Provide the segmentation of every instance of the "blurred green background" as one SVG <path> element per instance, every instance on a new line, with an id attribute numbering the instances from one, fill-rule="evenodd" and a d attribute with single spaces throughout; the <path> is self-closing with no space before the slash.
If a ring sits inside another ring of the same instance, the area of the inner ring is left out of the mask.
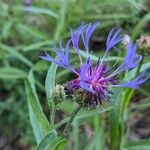
<path id="1" fill-rule="evenodd" d="M 129 34 L 135 41 L 142 35 L 150 35 L 150 0 L 31 0 L 0 0 L 0 149 L 31 149 L 35 147 L 35 140 L 29 120 L 27 103 L 23 79 L 28 73 L 31 68 L 33 69 L 36 79 L 37 92 L 40 98 L 44 111 L 48 117 L 49 113 L 47 106 L 44 84 L 47 71 L 50 64 L 40 59 L 38 56 L 43 54 L 46 49 L 53 55 L 53 44 L 58 42 L 61 36 L 64 42 L 69 36 L 69 28 L 76 28 L 82 21 L 89 22 L 101 21 L 101 28 L 99 28 L 92 38 L 90 46 L 97 53 L 101 56 L 102 49 L 105 45 L 104 44 L 105 38 L 107 34 L 112 27 L 117 27 L 122 28 L 124 33 Z M 132 130 L 131 139 L 149 138 L 150 134 L 150 131 L 145 129 L 149 128 L 150 121 L 148 119 L 150 112 L 146 110 L 148 105 L 145 107 L 140 108 L 142 113 L 137 112 L 132 116 L 134 119 L 134 115 L 138 115 L 138 121 L 135 119 L 130 122 Z M 137 92 L 138 100 L 150 97 L 149 91 L 149 87 L 147 84 L 144 88 Z M 63 83 L 70 77 L 69 75 L 61 78 L 67 71 L 58 70 L 57 79 L 57 83 Z M 147 116 L 146 122 L 144 126 L 139 126 L 139 122 Z M 91 131 L 89 125 L 85 124 L 84 127 L 87 133 Z M 71 60 L 72 64 L 77 60 L 74 56 Z M 140 134 L 138 131 L 138 127 L 143 129 Z M 145 60 L 148 62 L 150 58 L 148 55 Z M 149 98 L 146 102 L 149 104 Z"/>

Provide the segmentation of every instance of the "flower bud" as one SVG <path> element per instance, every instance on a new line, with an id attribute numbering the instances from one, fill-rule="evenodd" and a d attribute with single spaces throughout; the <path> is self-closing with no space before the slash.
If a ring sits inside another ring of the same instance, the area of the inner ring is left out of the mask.
<path id="1" fill-rule="evenodd" d="M 138 48 L 140 49 L 142 54 L 145 55 L 150 55 L 150 36 L 142 35 L 137 41 Z"/>
<path id="2" fill-rule="evenodd" d="M 122 42 L 124 45 L 127 45 L 131 40 L 130 36 L 128 35 L 124 35 Z"/>

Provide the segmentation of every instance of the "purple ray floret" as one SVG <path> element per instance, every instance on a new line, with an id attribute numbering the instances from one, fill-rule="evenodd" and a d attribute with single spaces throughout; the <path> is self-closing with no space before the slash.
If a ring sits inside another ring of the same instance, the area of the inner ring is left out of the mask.
<path id="1" fill-rule="evenodd" d="M 90 52 L 89 44 L 90 38 L 95 29 L 99 26 L 99 22 L 97 22 L 93 24 L 90 23 L 86 25 L 85 26 L 84 21 L 77 29 L 76 31 L 71 30 L 71 36 L 66 45 L 64 49 L 62 45 L 62 40 L 60 40 L 59 47 L 54 46 L 54 51 L 56 55 L 56 58 L 52 58 L 48 53 L 45 53 L 45 56 L 41 56 L 41 58 L 54 63 L 61 67 L 67 69 L 76 75 L 76 78 L 68 82 L 65 87 L 67 93 L 73 94 L 76 91 L 82 89 L 87 96 L 85 105 L 92 107 L 102 103 L 103 100 L 108 100 L 111 93 L 112 95 L 111 88 L 116 87 L 138 88 L 143 83 L 150 77 L 150 75 L 146 77 L 144 72 L 139 75 L 132 80 L 125 83 L 120 83 L 118 79 L 118 75 L 123 72 L 129 70 L 133 69 L 138 66 L 140 62 L 142 57 L 138 55 L 136 51 L 137 49 L 136 44 L 135 44 L 131 41 L 127 43 L 126 48 L 126 53 L 124 59 L 120 65 L 119 67 L 117 62 L 117 69 L 115 64 L 111 67 L 109 67 L 104 61 L 104 60 L 109 50 L 115 48 L 116 50 L 116 45 L 123 41 L 123 35 L 120 35 L 121 30 L 114 31 L 114 29 L 111 30 L 108 35 L 106 42 L 106 46 L 104 56 L 95 64 L 91 61 L 89 50 Z M 69 54 L 70 44 L 72 44 L 72 46 L 75 51 L 79 57 L 80 65 L 81 63 L 80 67 L 76 68 L 70 65 L 69 60 Z M 82 42 L 84 46 L 84 49 L 88 55 L 86 59 L 83 63 L 80 52 L 80 47 L 79 43 Z"/>

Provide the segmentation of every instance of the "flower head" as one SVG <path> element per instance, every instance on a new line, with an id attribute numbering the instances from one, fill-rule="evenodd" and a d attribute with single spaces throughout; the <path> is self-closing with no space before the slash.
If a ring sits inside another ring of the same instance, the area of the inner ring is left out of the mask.
<path id="1" fill-rule="evenodd" d="M 58 65 L 59 66 L 67 69 L 73 73 L 76 74 L 76 78 L 68 82 L 65 88 L 68 94 L 72 94 L 76 91 L 82 89 L 85 94 L 86 92 L 86 99 L 84 102 L 85 106 L 93 107 L 99 104 L 100 103 L 101 104 L 103 100 L 107 100 L 108 99 L 110 94 L 112 94 L 111 89 L 113 87 L 119 87 L 138 88 L 140 84 L 141 84 L 147 80 L 150 76 L 146 77 L 145 79 L 144 74 L 144 73 L 141 74 L 133 80 L 126 83 L 120 83 L 118 79 L 118 75 L 124 71 L 137 67 L 139 63 L 141 60 L 141 56 L 139 56 L 136 52 L 136 44 L 134 44 L 131 40 L 127 43 L 126 48 L 126 54 L 122 63 L 117 69 L 113 69 L 117 67 L 116 66 L 110 67 L 106 64 L 105 65 L 104 60 L 109 50 L 116 48 L 116 45 L 122 41 L 124 37 L 124 36 L 120 35 L 120 30 L 115 31 L 114 29 L 111 30 L 108 35 L 106 42 L 106 46 L 104 55 L 101 60 L 99 60 L 95 65 L 92 61 L 90 57 L 89 50 L 89 43 L 90 37 L 96 28 L 99 24 L 98 21 L 97 23 L 85 25 L 82 23 L 74 33 L 71 29 L 71 37 L 68 41 L 65 48 L 62 47 L 62 43 L 60 39 L 59 49 L 54 46 L 54 51 L 56 54 L 56 59 L 53 58 L 46 53 L 45 52 L 45 56 L 40 57 L 44 59 L 52 62 Z M 70 65 L 69 60 L 69 50 L 70 46 L 71 42 L 75 51 L 79 57 L 81 64 L 80 68 L 75 68 Z M 88 55 L 84 63 L 83 61 L 80 54 L 79 40 L 83 41 L 82 42 Z"/>

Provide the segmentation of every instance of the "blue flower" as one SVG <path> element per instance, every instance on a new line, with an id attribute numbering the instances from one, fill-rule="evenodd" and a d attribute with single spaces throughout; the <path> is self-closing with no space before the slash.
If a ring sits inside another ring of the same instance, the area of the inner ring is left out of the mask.
<path id="1" fill-rule="evenodd" d="M 146 77 L 144 77 L 145 72 L 139 75 L 139 76 L 132 80 L 126 83 L 119 83 L 117 76 L 121 73 L 127 70 L 137 67 L 140 62 L 142 58 L 142 57 L 137 54 L 136 52 L 137 48 L 135 44 L 131 41 L 126 45 L 126 54 L 122 63 L 116 70 L 112 71 L 115 67 L 110 67 L 106 65 L 103 61 L 107 54 L 111 49 L 116 49 L 116 45 L 120 43 L 123 39 L 124 35 L 120 35 L 121 30 L 116 30 L 116 32 L 113 28 L 109 33 L 106 42 L 106 46 L 104 55 L 100 62 L 99 60 L 95 65 L 92 61 L 89 54 L 85 61 L 83 63 L 80 53 L 79 41 L 81 40 L 88 55 L 89 53 L 89 41 L 92 34 L 96 28 L 96 27 L 101 23 L 97 22 L 93 24 L 90 23 L 86 25 L 85 26 L 84 22 L 77 28 L 76 32 L 71 30 L 71 37 L 68 41 L 65 48 L 62 47 L 62 41 L 60 40 L 59 47 L 58 49 L 55 45 L 54 47 L 54 51 L 56 54 L 56 58 L 52 58 L 49 54 L 45 53 L 45 56 L 41 56 L 41 58 L 54 63 L 61 67 L 65 68 L 78 76 L 73 80 L 68 82 L 66 88 L 70 91 L 68 92 L 72 93 L 77 90 L 82 89 L 83 89 L 85 93 L 86 93 L 88 98 L 87 99 L 86 104 L 91 107 L 95 106 L 100 103 L 101 104 L 103 100 L 108 99 L 110 94 L 112 94 L 112 93 L 109 88 L 116 87 L 117 87 L 139 88 L 139 85 L 145 82 L 150 76 Z M 71 42 L 75 51 L 79 57 L 81 64 L 80 68 L 75 68 L 70 65 L 69 60 L 69 52 L 70 46 Z"/>

